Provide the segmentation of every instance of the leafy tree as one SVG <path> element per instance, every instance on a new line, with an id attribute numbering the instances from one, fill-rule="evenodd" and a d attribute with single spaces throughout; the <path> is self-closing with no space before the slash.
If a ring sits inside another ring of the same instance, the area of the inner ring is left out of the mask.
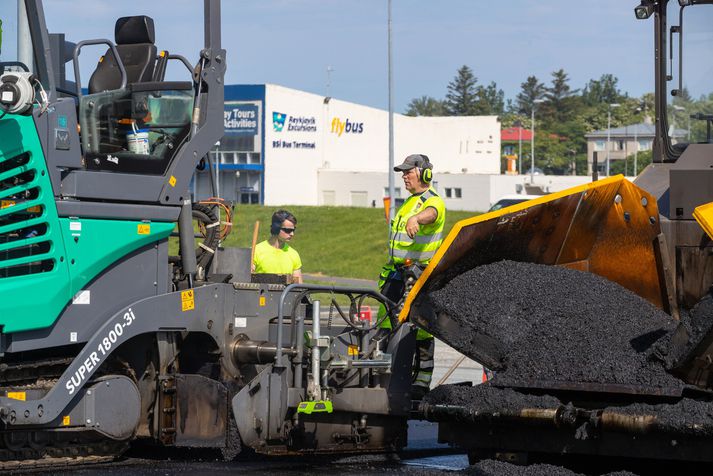
<path id="1" fill-rule="evenodd" d="M 546 92 L 546 88 L 544 84 L 540 83 L 536 76 L 529 76 L 525 82 L 521 84 L 521 90 L 516 97 L 517 109 L 519 113 L 526 115 L 530 115 L 531 113 L 534 100 L 544 98 Z"/>
<path id="2" fill-rule="evenodd" d="M 686 104 L 691 102 L 692 98 L 689 91 L 687 87 L 684 86 L 682 90 L 681 89 L 673 99 L 673 103 L 676 104 Z"/>
<path id="3" fill-rule="evenodd" d="M 476 115 L 478 99 L 477 79 L 474 75 L 472 71 L 467 65 L 463 65 L 457 72 L 456 77 L 448 84 L 445 102 L 445 107 L 448 115 L 458 116 L 471 115 Z"/>
<path id="4" fill-rule="evenodd" d="M 636 157 L 636 166 L 637 170 L 634 174 L 634 163 L 635 155 L 631 152 L 625 160 L 615 160 L 610 162 L 610 175 L 623 174 L 630 176 L 640 174 L 643 169 L 651 163 L 653 155 L 651 150 L 647 151 L 639 152 Z"/>
<path id="5" fill-rule="evenodd" d="M 442 116 L 446 115 L 446 109 L 443 101 L 426 95 L 419 98 L 412 99 L 407 106 L 406 115 L 411 116 Z"/>
<path id="6" fill-rule="evenodd" d="M 582 95 L 586 104 L 591 105 L 602 104 L 600 103 L 609 104 L 619 102 L 624 96 L 618 88 L 618 78 L 617 78 L 611 74 L 603 74 L 599 80 L 590 80 L 589 82 L 585 87 Z"/>
<path id="7" fill-rule="evenodd" d="M 637 107 L 640 109 L 640 113 L 644 116 L 649 116 L 653 115 L 655 108 L 655 98 L 654 93 L 646 93 L 639 99 Z"/>

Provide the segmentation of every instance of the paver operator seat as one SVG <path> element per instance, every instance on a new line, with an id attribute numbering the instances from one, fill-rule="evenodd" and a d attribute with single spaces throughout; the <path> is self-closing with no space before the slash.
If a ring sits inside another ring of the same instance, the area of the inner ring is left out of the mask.
<path id="1" fill-rule="evenodd" d="M 153 19 L 147 16 L 131 16 L 119 18 L 115 25 L 115 38 L 116 48 L 127 75 L 127 84 L 151 81 L 156 63 L 157 49 L 155 45 L 155 32 Z M 102 91 L 117 90 L 121 84 L 121 74 L 110 47 L 99 62 L 89 81 L 88 90 L 90 94 Z"/>
<path id="2" fill-rule="evenodd" d="M 102 43 L 110 45 L 90 79 L 86 96 L 81 93 L 81 84 L 77 84 L 82 148 L 87 170 L 106 171 L 144 175 L 164 175 L 181 146 L 189 137 L 194 98 L 194 81 L 164 81 L 166 62 L 169 58 L 181 59 L 187 66 L 192 80 L 192 69 L 183 57 L 172 57 L 163 51 L 157 56 L 153 18 L 146 16 L 129 16 L 117 19 L 115 26 L 115 45 L 107 40 L 90 40 L 79 43 L 75 49 L 75 71 L 79 48 L 85 45 Z"/>

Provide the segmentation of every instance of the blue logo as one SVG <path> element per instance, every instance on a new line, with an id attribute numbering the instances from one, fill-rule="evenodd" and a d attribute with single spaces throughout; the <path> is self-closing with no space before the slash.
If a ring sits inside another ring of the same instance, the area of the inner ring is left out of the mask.
<path id="1" fill-rule="evenodd" d="M 275 132 L 280 132 L 283 130 L 285 123 L 286 118 L 286 114 L 281 113 L 273 111 L 273 128 Z"/>

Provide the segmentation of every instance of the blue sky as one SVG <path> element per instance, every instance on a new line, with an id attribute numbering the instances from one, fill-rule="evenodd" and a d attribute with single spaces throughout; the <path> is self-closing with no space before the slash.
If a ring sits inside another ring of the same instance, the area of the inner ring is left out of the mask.
<path id="1" fill-rule="evenodd" d="M 447 1 L 393 0 L 394 107 L 401 113 L 412 98 L 427 95 L 443 99 L 448 83 L 462 64 L 472 68 L 481 85 L 493 81 L 513 100 L 527 76 L 535 74 L 541 81 L 549 82 L 551 72 L 562 68 L 570 75 L 572 88 L 581 88 L 590 80 L 608 72 L 618 77 L 620 88 L 634 97 L 653 90 L 652 21 L 636 21 L 632 12 L 637 0 L 599 0 L 593 3 L 567 0 L 453 0 Z M 274 83 L 319 94 L 327 94 L 327 66 L 332 68 L 330 93 L 336 98 L 381 108 L 387 108 L 387 0 L 223 0 L 222 39 L 228 54 L 227 84 L 250 83 Z M 45 0 L 45 11 L 50 32 L 65 32 L 69 41 L 93 38 L 113 38 L 113 27 L 116 17 L 144 13 L 155 18 L 158 47 L 185 56 L 194 64 L 203 40 L 201 0 L 118 0 L 107 2 L 100 0 Z M 95 61 L 89 50 L 81 55 L 83 78 L 88 78 Z M 186 71 L 176 67 L 168 73 L 176 80 Z"/>

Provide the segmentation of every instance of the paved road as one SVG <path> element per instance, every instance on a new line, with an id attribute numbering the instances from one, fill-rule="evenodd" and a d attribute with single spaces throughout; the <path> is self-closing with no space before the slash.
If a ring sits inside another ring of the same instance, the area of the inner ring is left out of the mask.
<path id="1" fill-rule="evenodd" d="M 432 388 L 437 385 L 448 370 L 462 355 L 458 352 L 439 340 L 436 340 L 435 363 L 434 373 L 432 383 Z M 443 383 L 454 383 L 468 381 L 479 383 L 482 381 L 482 365 L 468 358 L 466 358 L 456 369 L 448 379 Z"/>
<path id="2" fill-rule="evenodd" d="M 431 475 L 447 476 L 468 466 L 467 456 L 437 442 L 437 424 L 411 420 L 409 424 L 409 446 L 397 454 L 385 454 L 332 457 L 239 457 L 238 461 L 228 462 L 215 461 L 208 458 L 202 458 L 195 453 L 188 451 L 168 453 L 169 457 L 156 452 L 148 455 L 133 453 L 117 462 L 91 466 L 38 471 L 32 474 L 93 475 L 127 475 L 138 476 L 169 475 L 183 473 L 194 475 L 219 476 L 238 473 L 245 474 L 315 475 L 334 474 L 374 475 L 390 474 Z"/>

